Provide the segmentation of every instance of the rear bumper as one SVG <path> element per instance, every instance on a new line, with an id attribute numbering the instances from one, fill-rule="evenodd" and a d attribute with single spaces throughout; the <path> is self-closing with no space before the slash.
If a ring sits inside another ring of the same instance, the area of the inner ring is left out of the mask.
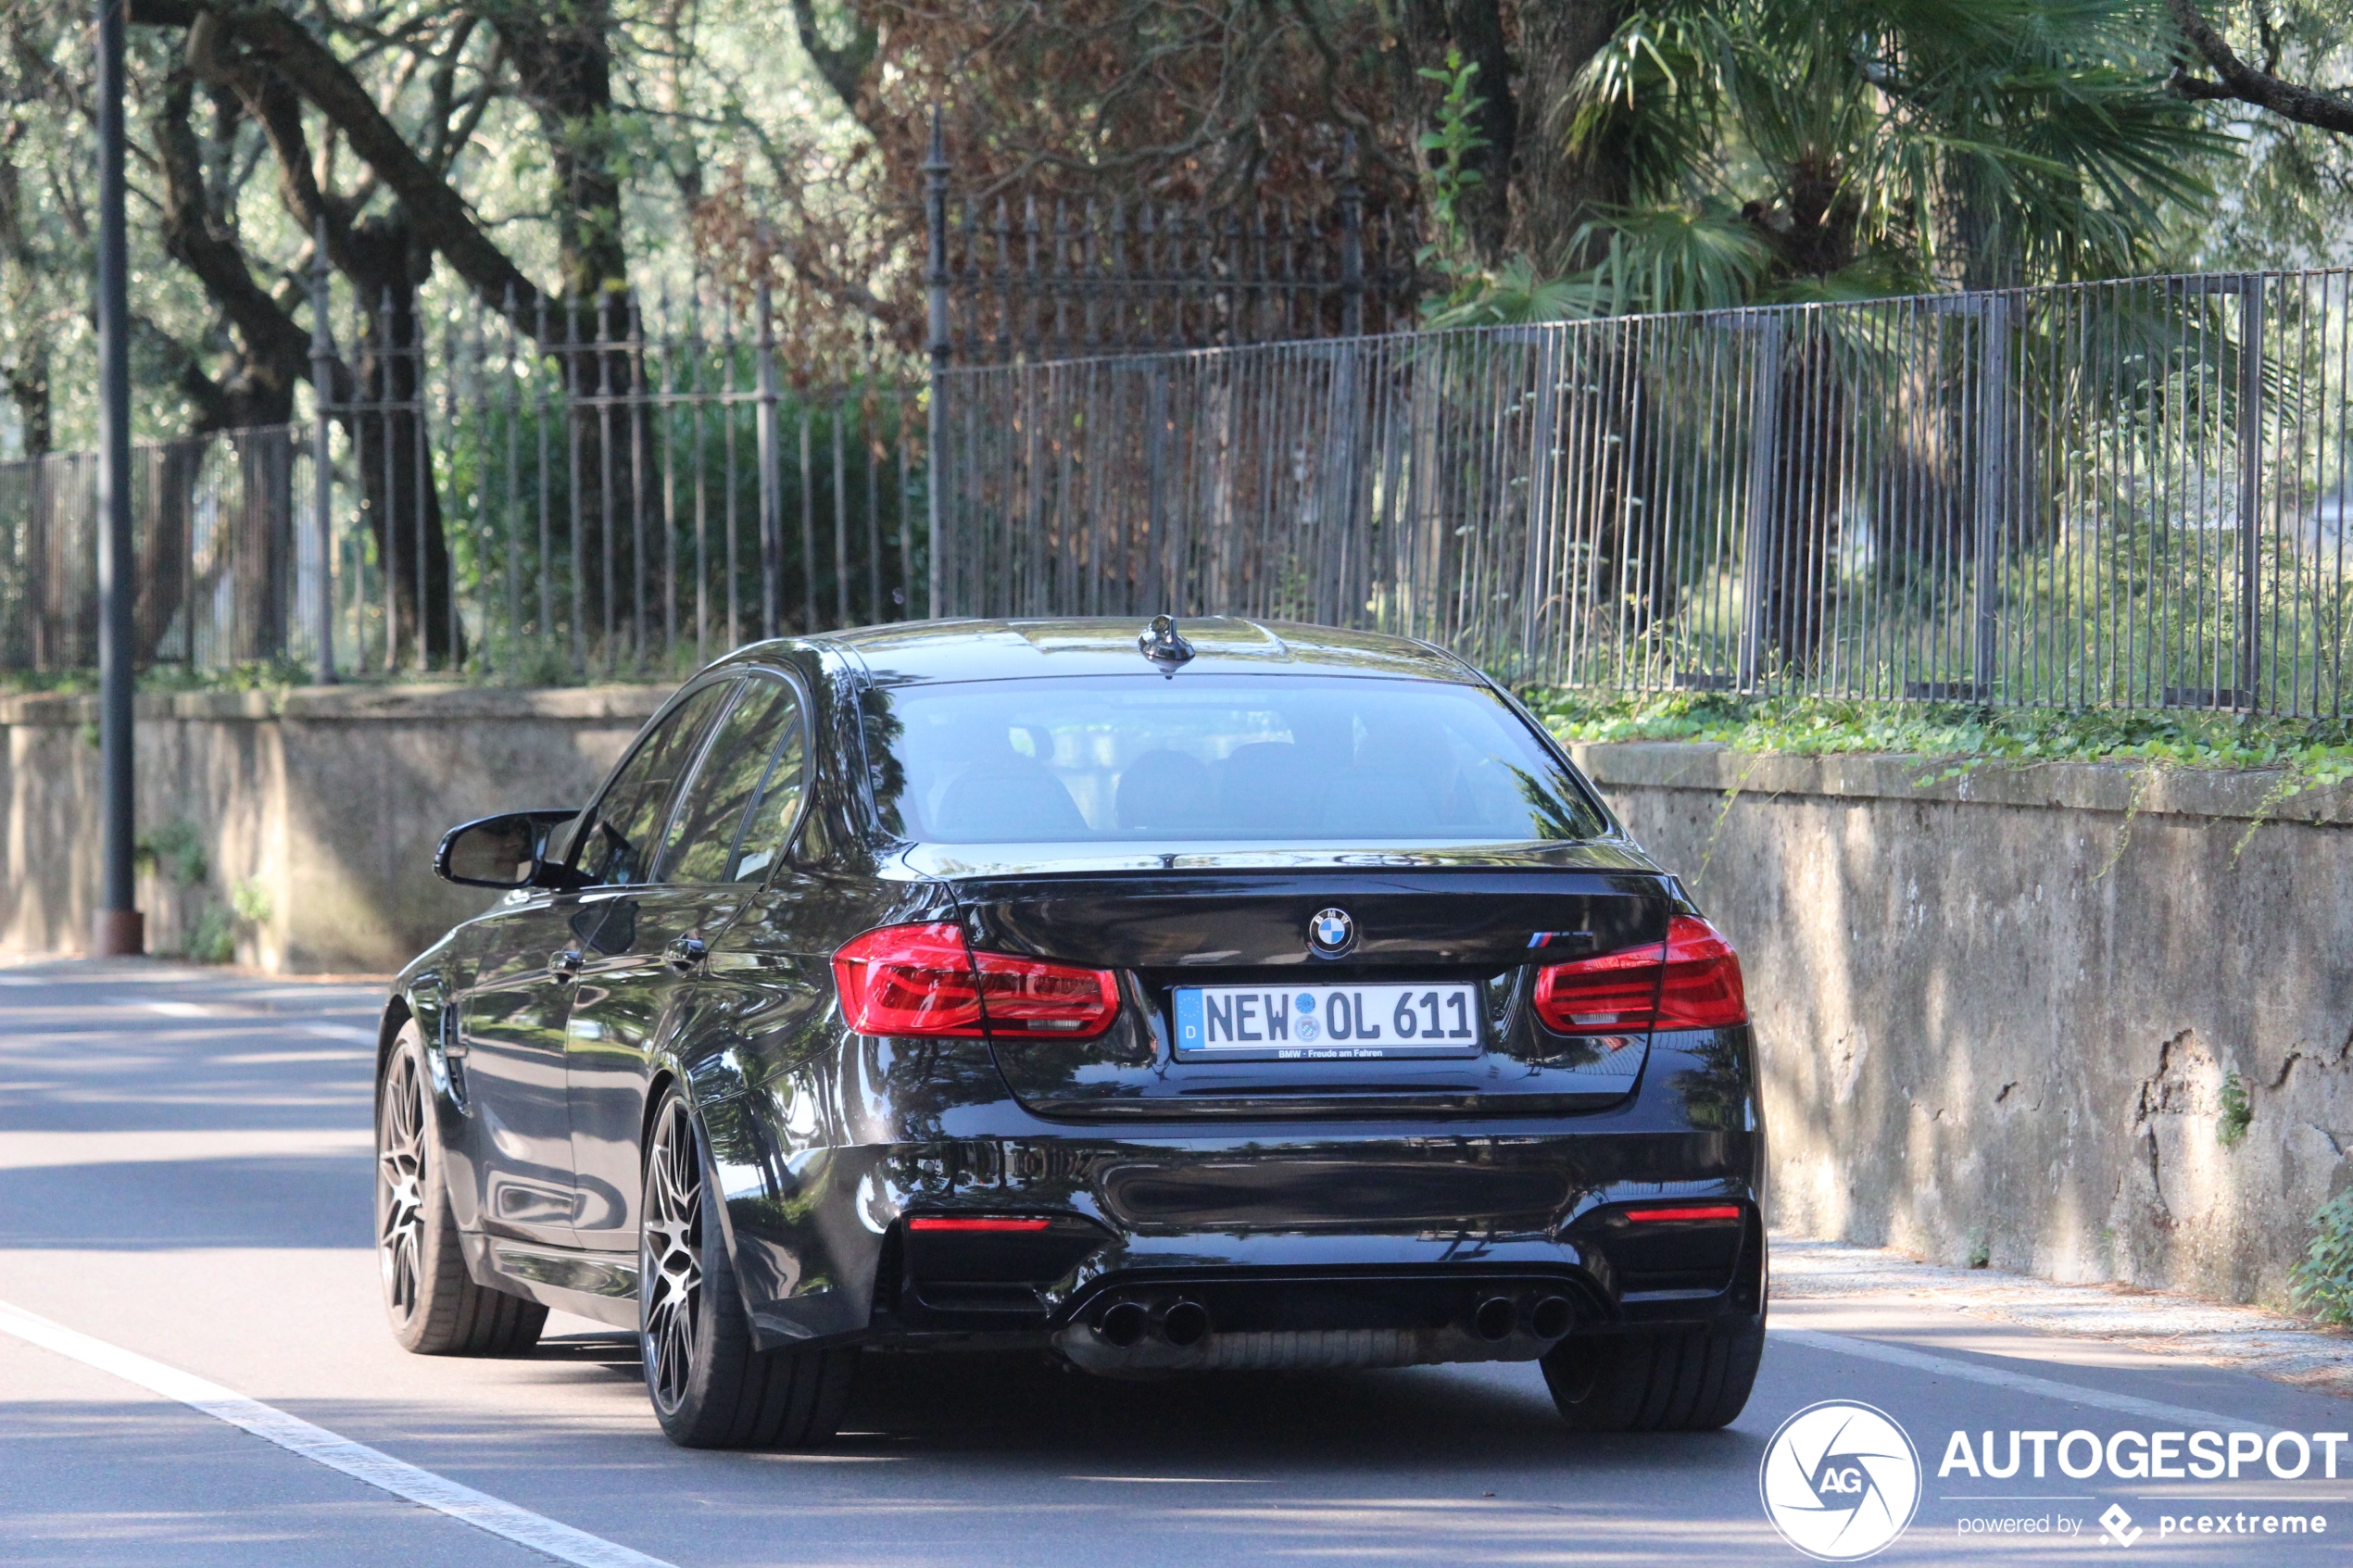
<path id="1" fill-rule="evenodd" d="M 799 1158 L 756 1151 L 768 1136 L 719 1107 L 708 1107 L 738 1269 L 761 1342 L 1050 1346 L 1097 1370 L 1531 1359 L 1562 1336 L 1699 1325 L 1753 1317 L 1764 1299 L 1763 1139 L 1744 1072 L 1655 1048 L 1643 1085 L 1617 1110 L 1587 1116 L 1513 1123 L 1232 1124 L 1180 1136 L 1043 1123 L 1012 1107 L 990 1107 L 970 1135 L 824 1148 Z M 1633 1223 L 1630 1210 L 1702 1202 L 1739 1211 L 1729 1223 Z M 1158 1327 L 1180 1302 L 1202 1308 L 1209 1328 L 1190 1344 L 1175 1344 Z M 1028 1230 L 938 1231 L 911 1222 L 995 1217 L 1041 1222 Z M 1124 1345 L 1104 1315 L 1132 1302 L 1152 1326 Z M 1497 1298 L 1512 1303 L 1510 1326 L 1482 1333 L 1478 1311 Z M 1709 1068 L 1705 1116 L 1692 1115 L 1691 1075 Z"/>
<path id="2" fill-rule="evenodd" d="M 925 1231 L 900 1232 L 871 1324 L 876 1337 L 906 1342 L 1012 1335 L 1046 1338 L 1075 1362 L 1098 1371 L 1533 1360 L 1561 1337 L 1752 1318 L 1763 1302 L 1766 1241 L 1751 1197 L 1711 1191 L 1712 1205 L 1736 1210 L 1737 1220 L 1701 1223 L 1639 1224 L 1625 1216 L 1659 1207 L 1655 1183 L 1601 1193 L 1561 1232 L 1511 1236 L 1357 1234 L 1243 1236 L 1202 1231 L 1105 1237 L 1056 1275 L 970 1244 L 943 1249 Z M 1087 1238 L 1069 1226 L 1073 1252 Z"/>

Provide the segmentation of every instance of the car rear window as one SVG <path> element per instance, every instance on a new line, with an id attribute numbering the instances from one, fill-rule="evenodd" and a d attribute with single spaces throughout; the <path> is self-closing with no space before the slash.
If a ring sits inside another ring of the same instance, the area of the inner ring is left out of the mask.
<path id="1" fill-rule="evenodd" d="M 1491 692 L 1474 685 L 1364 677 L 1139 674 L 925 684 L 878 692 L 867 707 L 878 802 L 887 828 L 919 843 L 1177 842 L 1403 844 L 1508 843 L 1592 838 L 1605 823 L 1571 775 L 1521 718 Z"/>

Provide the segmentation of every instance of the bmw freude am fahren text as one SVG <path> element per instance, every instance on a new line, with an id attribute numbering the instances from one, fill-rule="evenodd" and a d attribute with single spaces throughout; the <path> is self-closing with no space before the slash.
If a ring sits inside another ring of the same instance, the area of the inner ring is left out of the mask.
<path id="1" fill-rule="evenodd" d="M 399 1341 L 421 1353 L 510 1354 L 532 1345 L 550 1307 L 637 1330 L 657 1420 L 686 1446 L 813 1444 L 835 1430 L 861 1348 L 1035 1348 L 1101 1374 L 1537 1361 L 1565 1418 L 1582 1430 L 1716 1428 L 1743 1409 L 1765 1346 L 1764 1148 L 1740 963 L 1674 879 L 1630 839 L 1542 728 L 1475 668 L 1426 644 L 1313 627 L 1166 620 L 907 624 L 752 646 L 700 672 L 661 709 L 586 807 L 518 812 L 454 829 L 436 863 L 448 879 L 507 892 L 408 966 L 385 1016 L 380 1073 L 378 1229 L 385 1301 Z"/>

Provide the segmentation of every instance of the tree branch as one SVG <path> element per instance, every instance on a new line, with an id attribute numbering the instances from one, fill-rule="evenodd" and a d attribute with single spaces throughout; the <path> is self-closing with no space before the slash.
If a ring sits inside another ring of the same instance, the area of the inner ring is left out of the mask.
<path id="1" fill-rule="evenodd" d="M 213 18 L 223 38 L 242 45 L 249 61 L 269 67 L 323 114 L 400 202 L 413 223 L 417 239 L 444 257 L 482 300 L 497 309 L 509 295 L 526 318 L 538 302 L 539 291 L 477 224 L 462 198 L 408 143 L 353 74 L 323 45 L 284 14 L 266 6 L 222 12 Z M 286 167 L 289 175 L 298 168 L 315 193 L 306 159 Z M 192 28 L 191 55 L 194 60 L 202 26 Z M 235 69 L 223 60 L 216 69 Z"/>
<path id="2" fill-rule="evenodd" d="M 862 80 L 875 55 L 878 34 L 871 22 L 860 18 L 851 43 L 837 51 L 824 43 L 814 14 L 813 0 L 792 0 L 792 10 L 798 36 L 822 76 L 848 109 L 855 116 Z"/>
<path id="3" fill-rule="evenodd" d="M 2245 63 L 2199 11 L 2194 0 L 2167 0 L 2168 9 L 2184 35 L 2220 81 L 2208 82 L 2177 67 L 2171 84 L 2182 96 L 2199 101 L 2236 100 L 2262 108 L 2289 120 L 2346 135 L 2353 135 L 2353 97 L 2291 82 Z"/>
<path id="4" fill-rule="evenodd" d="M 223 232 L 208 198 L 198 142 L 190 121 L 195 82 L 191 72 L 182 69 L 168 78 L 155 120 L 155 132 L 163 177 L 162 236 L 166 250 L 189 270 L 235 328 L 245 347 L 248 365 L 282 395 L 305 376 L 309 351 L 308 337 L 254 279 L 240 248 Z M 208 405 L 207 419 L 220 417 L 220 404 Z"/>

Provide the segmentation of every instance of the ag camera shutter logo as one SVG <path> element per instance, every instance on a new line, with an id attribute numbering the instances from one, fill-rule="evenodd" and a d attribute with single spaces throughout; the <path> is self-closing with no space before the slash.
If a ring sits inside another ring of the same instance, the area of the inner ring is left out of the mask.
<path id="1" fill-rule="evenodd" d="M 1872 1556 L 1897 1539 L 1911 1524 L 1919 1499 L 1922 1471 L 1917 1451 L 1905 1431 L 1883 1411 L 1858 1402 L 1833 1400 L 1810 1405 L 1786 1419 L 1768 1442 L 1759 1472 L 1760 1496 L 1766 1514 L 1787 1542 L 1804 1554 L 1823 1562 L 1853 1562 Z"/>

